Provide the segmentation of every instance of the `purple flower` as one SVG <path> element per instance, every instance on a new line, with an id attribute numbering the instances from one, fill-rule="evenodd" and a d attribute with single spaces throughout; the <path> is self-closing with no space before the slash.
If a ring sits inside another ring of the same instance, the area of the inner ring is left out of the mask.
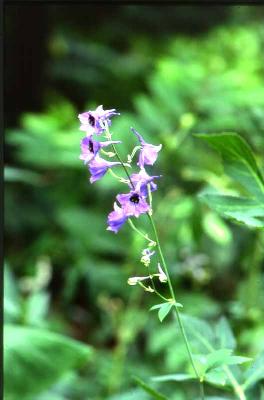
<path id="1" fill-rule="evenodd" d="M 92 183 L 98 180 L 104 176 L 108 169 L 112 167 L 113 166 L 122 164 L 119 162 L 110 162 L 101 158 L 99 155 L 96 155 L 90 162 L 88 167 L 91 174 L 90 182 Z"/>
<path id="2" fill-rule="evenodd" d="M 126 221 L 128 218 L 128 217 L 124 210 L 117 205 L 117 203 L 114 203 L 114 211 L 111 212 L 108 216 L 108 225 L 107 230 L 113 231 L 113 232 L 117 233 L 122 226 Z"/>
<path id="3" fill-rule="evenodd" d="M 140 194 L 134 190 L 133 190 L 126 194 L 120 194 L 117 196 L 117 200 L 118 200 L 122 207 L 122 208 L 127 216 L 133 216 L 137 217 L 141 214 L 146 213 L 150 210 L 150 208 L 144 197 Z"/>
<path id="4" fill-rule="evenodd" d="M 96 155 L 102 147 L 105 147 L 111 144 L 122 143 L 119 141 L 112 141 L 98 142 L 93 139 L 91 135 L 90 137 L 86 137 L 81 140 L 81 150 L 82 152 L 80 156 L 81 161 L 83 159 L 85 164 L 89 163 Z"/>
<path id="5" fill-rule="evenodd" d="M 140 192 L 140 193 L 143 197 L 147 197 L 148 195 L 148 190 L 147 185 L 150 184 L 150 189 L 151 191 L 155 191 L 157 189 L 157 185 L 152 181 L 156 178 L 160 178 L 160 176 L 149 176 L 145 170 L 144 168 L 141 168 L 139 173 L 132 174 L 130 177 L 136 191 Z M 130 186 L 131 188 L 131 183 Z"/>
<path id="6" fill-rule="evenodd" d="M 117 113 L 115 109 L 105 110 L 103 110 L 103 106 L 101 105 L 100 105 L 93 111 L 84 112 L 84 113 L 78 115 L 78 117 L 81 123 L 80 130 L 85 131 L 87 134 L 89 136 L 95 133 L 99 135 L 105 130 L 104 123 L 105 122 L 107 122 L 109 126 L 111 123 L 110 117 L 114 115 L 120 115 L 120 113 Z"/>
<path id="7" fill-rule="evenodd" d="M 153 165 L 157 158 L 158 154 L 162 147 L 162 145 L 154 145 L 146 143 L 143 138 L 135 129 L 131 127 L 132 132 L 136 135 L 142 147 L 141 148 L 139 156 L 139 160 L 137 164 L 141 167 L 144 167 L 144 165 Z"/>

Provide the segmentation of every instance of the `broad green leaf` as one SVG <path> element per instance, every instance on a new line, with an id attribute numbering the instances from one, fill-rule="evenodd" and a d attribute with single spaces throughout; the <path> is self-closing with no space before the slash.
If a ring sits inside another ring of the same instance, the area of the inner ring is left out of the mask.
<path id="1" fill-rule="evenodd" d="M 245 374 L 245 378 L 246 378 L 244 383 L 243 386 L 244 389 L 247 389 L 252 386 L 259 381 L 259 380 L 264 379 L 264 352 L 262 352 L 255 360 L 248 370 L 247 370 Z"/>
<path id="2" fill-rule="evenodd" d="M 246 362 L 252 361 L 252 358 L 241 356 L 231 356 L 228 361 L 227 365 L 238 365 L 242 364 Z"/>
<path id="3" fill-rule="evenodd" d="M 206 358 L 207 358 L 204 368 L 204 372 L 214 369 L 223 365 L 227 364 L 229 359 L 232 352 L 232 350 L 230 349 L 219 349 L 221 350 L 216 350 L 210 353 Z"/>
<path id="4" fill-rule="evenodd" d="M 237 221 L 245 224 L 252 227 L 264 228 L 264 202 L 263 204 L 253 199 L 246 198 L 240 197 L 219 195 L 206 193 L 199 194 L 199 198 L 203 201 L 210 207 L 221 214 L 222 216 L 231 218 Z"/>
<path id="5" fill-rule="evenodd" d="M 211 353 L 206 356 L 206 361 L 204 365 L 202 373 L 204 373 L 225 365 L 234 365 L 241 364 L 245 362 L 251 361 L 251 359 L 247 357 L 235 356 L 232 355 L 232 349 L 219 349 L 221 350 L 216 350 L 211 352 Z"/>
<path id="6" fill-rule="evenodd" d="M 180 374 L 173 374 L 158 376 L 157 376 L 150 378 L 154 381 L 160 382 L 173 381 L 181 382 L 182 381 L 195 380 L 196 378 L 196 377 L 189 374 L 182 374 L 178 373 Z"/>
<path id="7" fill-rule="evenodd" d="M 185 330 L 188 338 L 192 343 L 193 347 L 195 347 L 197 352 L 207 353 L 214 350 L 214 339 L 215 341 L 214 333 L 210 325 L 202 319 L 196 318 L 190 316 L 185 314 L 181 314 Z"/>
<path id="8" fill-rule="evenodd" d="M 138 385 L 145 391 L 149 394 L 151 395 L 151 397 L 157 400 L 169 400 L 165 396 L 154 389 L 147 384 L 139 378 L 137 377 L 133 377 L 133 378 Z"/>
<path id="9" fill-rule="evenodd" d="M 244 139 L 236 133 L 224 133 L 220 134 L 198 134 L 196 136 L 204 140 L 221 153 L 225 170 L 227 174 L 242 185 L 248 192 L 252 196 L 257 199 L 262 203 L 264 202 L 264 181 L 256 162 L 250 147 Z"/>
<path id="10" fill-rule="evenodd" d="M 35 396 L 48 389 L 54 384 L 69 370 L 80 367 L 90 360 L 91 356 L 91 348 L 76 341 L 58 334 L 45 330 L 14 325 L 7 325 L 4 329 L 4 355 L 5 369 L 4 373 L 5 391 L 5 400 L 15 400 L 25 398 L 29 400 Z"/>
<path id="11" fill-rule="evenodd" d="M 219 344 L 220 348 L 224 348 L 233 349 L 236 347 L 236 341 L 230 326 L 227 319 L 223 316 L 219 321 L 216 326 L 216 336 L 219 342 Z"/>
<path id="12" fill-rule="evenodd" d="M 228 379 L 225 372 L 222 370 L 213 370 L 207 372 L 204 377 L 204 380 L 209 383 L 216 386 L 224 386 L 227 384 L 228 380 Z"/>
<path id="13" fill-rule="evenodd" d="M 173 303 L 164 303 L 159 309 L 158 313 L 158 317 L 161 323 L 163 321 L 170 311 L 173 305 Z"/>

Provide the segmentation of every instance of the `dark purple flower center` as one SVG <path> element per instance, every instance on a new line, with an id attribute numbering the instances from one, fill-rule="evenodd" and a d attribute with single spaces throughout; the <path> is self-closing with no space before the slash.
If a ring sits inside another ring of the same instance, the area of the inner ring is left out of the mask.
<path id="1" fill-rule="evenodd" d="M 89 123 L 93 128 L 95 124 L 95 118 L 90 114 L 89 113 L 88 120 Z"/>
<path id="2" fill-rule="evenodd" d="M 139 195 L 136 193 L 134 193 L 130 198 L 129 200 L 133 203 L 136 204 L 140 203 L 139 202 Z"/>
<path id="3" fill-rule="evenodd" d="M 89 142 L 88 147 L 90 152 L 94 153 L 94 150 L 93 143 L 90 139 Z"/>

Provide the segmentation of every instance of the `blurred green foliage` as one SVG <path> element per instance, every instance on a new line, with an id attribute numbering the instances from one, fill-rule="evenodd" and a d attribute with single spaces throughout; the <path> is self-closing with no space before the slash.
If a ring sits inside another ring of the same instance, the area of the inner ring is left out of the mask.
<path id="1" fill-rule="evenodd" d="M 6 400 L 86 400 L 116 400 L 149 399 L 151 390 L 164 393 L 171 400 L 192 400 L 197 392 L 196 384 L 188 378 L 190 372 L 183 344 L 174 321 L 166 319 L 161 326 L 154 313 L 147 313 L 156 300 L 136 287 L 128 287 L 126 282 L 129 276 L 143 273 L 139 261 L 145 242 L 126 226 L 116 235 L 106 231 L 106 216 L 110 212 L 116 194 L 122 187 L 109 176 L 94 185 L 89 184 L 87 171 L 78 157 L 81 136 L 77 115 L 81 110 L 56 93 L 49 93 L 47 108 L 40 113 L 22 114 L 20 125 L 15 129 L 7 129 L 6 140 L 15 162 L 5 168 L 5 211 L 7 268 L 5 273 L 6 373 Z M 184 306 L 186 325 L 193 346 L 201 355 L 205 352 L 194 333 L 200 331 L 216 351 L 220 342 L 229 342 L 224 347 L 236 349 L 236 353 L 256 359 L 251 367 L 229 367 L 248 391 L 248 400 L 257 400 L 261 395 L 260 381 L 264 378 L 263 364 L 264 336 L 263 256 L 264 232 L 231 222 L 214 207 L 209 207 L 197 196 L 199 192 L 235 196 L 244 194 L 240 184 L 224 173 L 218 155 L 192 134 L 205 133 L 238 132 L 253 148 L 260 171 L 263 171 L 264 131 L 264 66 L 263 57 L 264 31 L 262 23 L 249 23 L 245 26 L 223 25 L 195 39 L 185 36 L 170 37 L 159 51 L 155 50 L 155 44 L 144 40 L 133 43 L 129 51 L 120 57 L 105 45 L 85 42 L 71 35 L 54 35 L 51 45 L 52 62 L 48 71 L 55 79 L 70 80 L 71 84 L 86 88 L 93 87 L 94 101 L 86 105 L 88 110 L 94 108 L 103 88 L 108 93 L 101 98 L 110 102 L 105 108 L 115 107 L 123 114 L 113 120 L 112 130 L 116 138 L 123 141 L 121 152 L 124 159 L 136 142 L 128 130 L 133 125 L 148 142 L 164 145 L 154 169 L 155 174 L 162 174 L 154 199 L 155 217 L 178 299 Z M 212 373 L 205 386 L 208 399 L 235 399 L 229 390 L 224 397 L 220 389 L 223 376 Z M 142 91 L 132 78 L 143 73 L 146 90 Z M 164 383 L 149 378 L 166 374 L 175 376 Z M 132 111 L 123 106 L 124 97 L 131 97 Z M 150 389 L 134 380 L 134 375 L 151 385 Z M 116 87 L 114 79 L 123 77 L 124 86 Z M 147 219 L 141 217 L 141 226 L 147 230 Z M 187 380 L 175 375 L 183 370 Z M 74 55 L 74 66 L 70 64 Z"/>

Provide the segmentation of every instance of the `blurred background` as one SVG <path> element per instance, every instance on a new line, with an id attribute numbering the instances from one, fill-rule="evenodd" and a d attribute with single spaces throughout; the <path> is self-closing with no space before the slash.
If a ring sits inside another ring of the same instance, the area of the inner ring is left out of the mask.
<path id="1" fill-rule="evenodd" d="M 167 320 L 161 325 L 155 314 L 147 312 L 157 301 L 153 295 L 126 284 L 129 276 L 144 275 L 145 271 L 139 260 L 145 243 L 126 226 L 116 235 L 106 230 L 106 219 L 116 195 L 123 188 L 109 176 L 90 186 L 88 171 L 79 159 L 81 134 L 77 114 L 104 104 L 104 108 L 116 108 L 122 116 L 113 118 L 112 132 L 124 142 L 121 150 L 123 158 L 135 144 L 128 127 L 133 126 L 152 144 L 163 143 L 163 149 L 152 171 L 154 175 L 164 175 L 154 196 L 155 218 L 171 272 L 177 298 L 183 304 L 185 313 L 212 323 L 222 316 L 227 317 L 237 339 L 237 351 L 252 358 L 264 348 L 263 305 L 263 234 L 223 219 L 199 201 L 197 194 L 206 187 L 237 190 L 223 172 L 219 156 L 191 134 L 232 131 L 240 134 L 251 144 L 259 164 L 263 169 L 264 133 L 264 9 L 260 6 L 176 6 L 48 4 L 5 5 L 5 273 L 5 323 L 23 330 L 11 334 L 10 345 L 18 344 L 6 383 L 6 400 L 68 400 L 143 400 L 151 398 L 133 381 L 134 374 L 146 381 L 152 376 L 186 371 L 188 367 L 184 348 L 173 321 Z M 46 359 L 44 366 L 35 367 L 33 344 L 28 338 L 33 327 L 39 330 L 38 339 L 48 331 L 76 340 L 90 351 L 86 361 L 58 347 L 45 346 L 52 365 L 57 353 L 58 365 L 53 381 L 43 375 L 44 370 L 51 367 Z M 194 399 L 196 384 L 171 382 L 155 386 L 174 400 Z M 147 230 L 147 221 L 142 217 L 139 222 Z M 208 388 L 209 393 L 217 395 L 218 389 Z"/>

